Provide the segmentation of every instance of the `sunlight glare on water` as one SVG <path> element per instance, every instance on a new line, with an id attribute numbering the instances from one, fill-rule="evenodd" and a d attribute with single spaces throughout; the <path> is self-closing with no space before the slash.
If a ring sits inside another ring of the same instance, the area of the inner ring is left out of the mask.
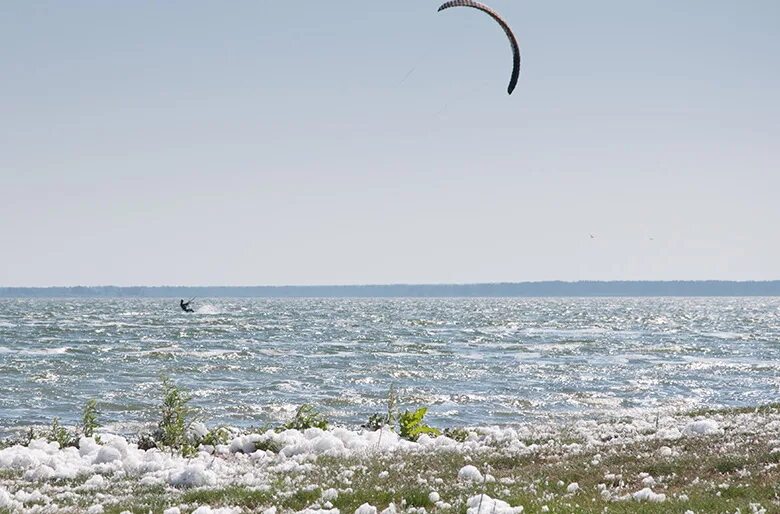
<path id="1" fill-rule="evenodd" d="M 637 410 L 676 410 L 702 406 L 742 406 L 777 401 L 780 385 L 780 299 L 747 298 L 606 299 L 386 299 L 198 300 L 194 315 L 181 312 L 176 299 L 0 300 L 0 429 L 47 423 L 56 415 L 65 423 L 75 423 L 86 400 L 98 399 L 105 420 L 125 427 L 151 421 L 160 395 L 160 377 L 168 376 L 192 393 L 193 401 L 209 424 L 256 425 L 283 420 L 301 403 L 314 403 L 334 421 L 355 426 L 382 409 L 391 384 L 399 389 L 401 407 L 430 406 L 430 420 L 438 426 L 508 424 L 549 417 L 610 416 Z"/>

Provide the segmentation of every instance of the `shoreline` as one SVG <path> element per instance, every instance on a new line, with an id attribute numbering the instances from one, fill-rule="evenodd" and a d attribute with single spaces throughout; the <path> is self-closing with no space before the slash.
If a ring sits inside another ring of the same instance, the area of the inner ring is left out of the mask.
<path id="1" fill-rule="evenodd" d="M 0 450 L 0 512 L 157 512 L 206 514 L 210 512 L 293 512 L 343 514 L 450 512 L 477 514 L 636 512 L 766 512 L 780 512 L 780 404 L 753 408 L 702 410 L 676 415 L 576 421 L 567 426 L 535 423 L 508 428 L 482 427 L 467 429 L 453 437 L 420 435 L 416 442 L 405 440 L 387 428 L 374 431 L 343 428 L 247 432 L 230 436 L 225 444 L 200 445 L 190 457 L 156 449 L 144 450 L 120 436 L 99 432 L 100 442 L 82 436 L 77 447 L 60 449 L 58 444 L 40 439 Z"/>

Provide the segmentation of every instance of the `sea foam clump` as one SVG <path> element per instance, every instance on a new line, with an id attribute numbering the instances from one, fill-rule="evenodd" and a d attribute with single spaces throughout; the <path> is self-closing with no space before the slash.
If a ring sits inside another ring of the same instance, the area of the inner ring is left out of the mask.
<path id="1" fill-rule="evenodd" d="M 701 420 L 690 423 L 683 431 L 683 435 L 690 437 L 701 436 L 716 435 L 722 433 L 720 426 L 715 420 L 705 419 L 706 420 Z"/>
<path id="2" fill-rule="evenodd" d="M 11 511 L 19 508 L 23 505 L 15 500 L 11 496 L 6 489 L 0 486 L 0 509 L 7 509 Z"/>
<path id="3" fill-rule="evenodd" d="M 467 502 L 467 514 L 519 514 L 523 512 L 524 508 L 523 506 L 513 507 L 501 500 L 494 499 L 485 494 L 474 496 L 469 498 Z"/>
<path id="4" fill-rule="evenodd" d="M 634 500 L 639 501 L 644 501 L 656 503 L 661 503 L 666 501 L 666 494 L 658 494 L 654 492 L 649 488 L 645 488 L 633 494 Z"/>
<path id="5" fill-rule="evenodd" d="M 208 506 L 201 506 L 194 510 L 191 514 L 240 514 L 243 510 L 240 508 L 234 508 L 230 507 L 218 508 L 214 509 Z"/>
<path id="6" fill-rule="evenodd" d="M 377 508 L 373 506 L 368 503 L 365 503 L 356 509 L 355 514 L 377 514 Z"/>
<path id="7" fill-rule="evenodd" d="M 471 465 L 466 465 L 459 470 L 458 475 L 458 479 L 463 481 L 483 482 L 483 475 L 475 466 Z"/>
<path id="8" fill-rule="evenodd" d="M 201 463 L 197 463 L 189 465 L 182 469 L 178 469 L 171 472 L 168 481 L 171 485 L 179 487 L 200 487 L 214 485 L 217 481 L 216 475 L 213 471 L 207 470 L 205 466 Z"/>
<path id="9" fill-rule="evenodd" d="M 315 427 L 303 431 L 289 430 L 278 432 L 270 430 L 262 434 L 253 434 L 239 437 L 230 442 L 229 449 L 232 453 L 241 452 L 248 454 L 254 453 L 258 445 L 279 448 L 279 454 L 289 458 L 301 455 L 323 455 L 335 457 L 343 457 L 368 451 L 394 451 L 402 449 L 412 450 L 432 446 L 447 444 L 437 441 L 443 439 L 453 443 L 455 442 L 446 438 L 431 438 L 423 436 L 415 443 L 400 438 L 396 433 L 389 430 L 370 432 L 355 432 L 341 427 L 326 431 Z"/>

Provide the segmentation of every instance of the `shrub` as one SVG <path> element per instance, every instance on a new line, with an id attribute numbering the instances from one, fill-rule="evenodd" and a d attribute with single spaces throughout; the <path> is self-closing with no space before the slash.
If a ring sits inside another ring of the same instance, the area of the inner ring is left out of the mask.
<path id="1" fill-rule="evenodd" d="M 394 385 L 391 385 L 388 393 L 387 404 L 387 410 L 385 414 L 376 413 L 370 416 L 368 422 L 363 426 L 368 429 L 374 431 L 379 430 L 385 426 L 389 426 L 395 432 L 398 417 L 397 406 L 397 400 L 398 398 L 396 389 Z"/>
<path id="2" fill-rule="evenodd" d="M 228 443 L 230 435 L 229 431 L 224 427 L 218 427 L 211 430 L 201 439 L 196 443 L 199 444 L 211 446 L 223 445 Z"/>
<path id="3" fill-rule="evenodd" d="M 77 442 L 75 436 L 68 431 L 65 427 L 61 426 L 57 417 L 54 417 L 49 432 L 46 437 L 50 441 L 57 442 L 62 449 L 69 446 L 76 446 Z"/>
<path id="4" fill-rule="evenodd" d="M 29 446 L 30 442 L 37 438 L 38 436 L 33 428 L 34 427 L 29 427 L 27 431 L 20 437 L 14 438 L 15 437 L 5 438 L 0 441 L 0 449 L 3 449 L 17 445 L 26 447 Z"/>
<path id="5" fill-rule="evenodd" d="M 100 436 L 95 435 L 95 431 L 101 426 L 98 420 L 100 413 L 98 409 L 96 400 L 89 400 L 84 406 L 82 414 L 82 427 L 81 427 L 83 435 L 87 437 L 94 437 L 96 442 L 100 443 Z"/>
<path id="6" fill-rule="evenodd" d="M 397 391 L 395 385 L 391 385 L 391 386 L 388 392 L 387 405 L 387 412 L 386 417 L 387 423 L 394 431 L 396 427 L 396 423 L 398 419 L 398 413 L 397 406 L 398 398 Z"/>
<path id="7" fill-rule="evenodd" d="M 435 428 L 429 426 L 423 423 L 425 415 L 427 412 L 427 407 L 423 407 L 413 412 L 407 410 L 399 417 L 399 435 L 403 438 L 412 441 L 416 441 L 420 435 L 425 434 L 436 436 L 441 435 L 441 431 Z"/>
<path id="8" fill-rule="evenodd" d="M 445 436 L 458 442 L 464 442 L 468 439 L 469 433 L 466 429 L 460 428 L 448 428 L 443 431 Z"/>
<path id="9" fill-rule="evenodd" d="M 321 413 L 319 413 L 311 404 L 303 404 L 298 408 L 294 417 L 282 427 L 285 429 L 293 429 L 301 431 L 311 428 L 318 428 L 324 430 L 328 429 L 328 422 Z"/>
<path id="10" fill-rule="evenodd" d="M 737 471 L 741 469 L 748 464 L 746 459 L 736 456 L 728 456 L 717 459 L 714 464 L 714 469 L 721 473 L 726 474 L 731 473 Z"/>
<path id="11" fill-rule="evenodd" d="M 255 443 L 255 451 L 270 451 L 274 453 L 278 453 L 282 450 L 282 445 L 271 438 L 260 440 Z"/>
<path id="12" fill-rule="evenodd" d="M 363 426 L 365 428 L 372 431 L 376 431 L 388 425 L 388 417 L 383 414 L 375 413 L 370 416 L 368 420 Z"/>
<path id="13" fill-rule="evenodd" d="M 184 456 L 193 455 L 196 451 L 196 447 L 188 440 L 187 433 L 192 422 L 190 418 L 194 411 L 188 405 L 191 399 L 187 393 L 174 384 L 167 378 L 162 379 L 163 398 L 160 407 L 160 420 L 155 431 L 150 435 L 142 435 L 139 441 L 139 448 L 144 449 L 156 448 L 177 450 Z"/>
<path id="14" fill-rule="evenodd" d="M 154 438 L 151 434 L 145 433 L 140 435 L 138 440 L 137 445 L 140 450 L 151 450 L 149 449 L 157 448 L 157 444 Z"/>
<path id="15" fill-rule="evenodd" d="M 38 437 L 33 427 L 29 427 L 28 431 L 25 434 L 23 441 L 23 446 L 29 446 L 29 445 L 32 441 Z"/>

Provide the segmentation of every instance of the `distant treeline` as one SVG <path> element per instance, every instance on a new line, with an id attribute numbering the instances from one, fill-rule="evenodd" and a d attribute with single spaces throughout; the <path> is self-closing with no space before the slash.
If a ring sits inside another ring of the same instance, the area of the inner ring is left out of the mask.
<path id="1" fill-rule="evenodd" d="M 352 286 L 271 286 L 231 287 L 222 286 L 210 287 L 124 287 L 106 286 L 98 287 L 0 288 L 0 297 L 13 298 L 57 297 L 95 297 L 182 298 L 200 297 L 268 298 L 320 297 L 365 298 L 406 297 L 601 297 L 614 296 L 631 297 L 654 296 L 780 296 L 780 281 L 743 282 L 727 281 L 625 281 L 603 282 L 592 281 L 572 282 L 551 281 L 541 282 L 447 285 L 374 285 Z"/>

